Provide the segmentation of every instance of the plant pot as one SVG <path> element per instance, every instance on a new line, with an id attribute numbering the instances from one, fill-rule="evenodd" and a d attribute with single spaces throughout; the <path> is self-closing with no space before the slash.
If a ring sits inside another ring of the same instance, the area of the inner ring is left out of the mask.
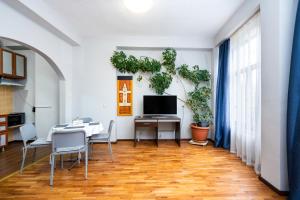
<path id="1" fill-rule="evenodd" d="M 202 127 L 196 126 L 198 125 L 194 123 L 192 124 L 191 125 L 192 135 L 192 139 L 195 141 L 200 141 L 198 142 L 205 141 L 206 141 L 208 136 L 209 128 L 210 127 Z"/>
<path id="2" fill-rule="evenodd" d="M 205 121 L 197 123 L 197 126 L 202 127 L 209 127 L 209 122 L 206 122 Z"/>

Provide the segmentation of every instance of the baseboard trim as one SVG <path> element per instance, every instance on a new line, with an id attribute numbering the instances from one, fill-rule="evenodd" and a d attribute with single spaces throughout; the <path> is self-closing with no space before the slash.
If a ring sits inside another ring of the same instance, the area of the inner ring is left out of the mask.
<path id="1" fill-rule="evenodd" d="M 215 144 L 215 141 L 213 139 L 209 138 L 208 138 L 208 142 L 209 141 L 213 144 Z"/>
<path id="2" fill-rule="evenodd" d="M 11 140 L 13 141 L 8 141 L 9 144 L 16 143 L 23 143 L 23 141 L 21 140 Z"/>
<path id="3" fill-rule="evenodd" d="M 257 178 L 266 185 L 272 190 L 281 196 L 288 196 L 289 192 L 287 191 L 283 191 L 279 190 L 274 186 L 262 177 L 260 176 Z"/>
<path id="4" fill-rule="evenodd" d="M 134 139 L 118 139 L 113 143 L 117 143 L 119 141 L 134 141 Z M 174 139 L 159 139 L 159 141 L 174 141 Z M 155 139 L 141 139 L 139 140 L 146 141 L 152 141 Z M 188 141 L 192 139 L 190 139 L 182 139 L 179 141 Z"/>

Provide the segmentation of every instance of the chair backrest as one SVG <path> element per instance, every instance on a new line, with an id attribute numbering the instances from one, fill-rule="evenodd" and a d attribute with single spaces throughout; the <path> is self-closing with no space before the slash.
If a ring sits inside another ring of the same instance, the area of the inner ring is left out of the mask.
<path id="1" fill-rule="evenodd" d="M 114 124 L 114 120 L 110 120 L 110 122 L 108 130 L 109 138 L 110 138 L 112 130 Z"/>
<path id="2" fill-rule="evenodd" d="M 86 140 L 86 134 L 84 130 L 80 129 L 76 130 L 77 129 L 66 129 L 66 130 L 54 132 L 52 135 L 52 152 L 56 152 L 56 149 L 59 148 L 69 148 L 81 146 L 85 146 L 87 141 Z"/>
<path id="3" fill-rule="evenodd" d="M 26 145 L 28 140 L 35 139 L 37 137 L 36 130 L 33 124 L 31 123 L 29 123 L 24 125 L 19 128 L 22 139 L 23 141 L 25 147 Z"/>
<path id="4" fill-rule="evenodd" d="M 83 117 L 78 119 L 83 121 L 83 123 L 88 123 L 93 121 L 93 119 L 89 117 Z"/>

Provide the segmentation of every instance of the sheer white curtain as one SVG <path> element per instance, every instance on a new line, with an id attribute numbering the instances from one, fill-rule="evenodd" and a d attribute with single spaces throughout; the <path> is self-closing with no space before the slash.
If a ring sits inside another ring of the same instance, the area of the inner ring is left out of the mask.
<path id="1" fill-rule="evenodd" d="M 261 158 L 261 55 L 260 14 L 259 13 L 252 18 L 239 30 L 231 37 L 230 48 L 230 108 L 231 142 L 230 152 L 237 154 L 246 164 L 254 166 L 256 173 L 260 174 Z"/>

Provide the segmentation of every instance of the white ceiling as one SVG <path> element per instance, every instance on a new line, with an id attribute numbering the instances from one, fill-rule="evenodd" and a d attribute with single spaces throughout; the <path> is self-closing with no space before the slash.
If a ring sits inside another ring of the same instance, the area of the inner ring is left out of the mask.
<path id="1" fill-rule="evenodd" d="M 154 4 L 151 10 L 146 13 L 140 14 L 130 12 L 125 6 L 122 0 L 43 0 L 65 18 L 77 30 L 79 34 L 86 37 L 91 36 L 98 36 L 102 34 L 142 35 L 177 36 L 193 36 L 214 37 L 223 25 L 245 0 L 153 0 Z"/>

